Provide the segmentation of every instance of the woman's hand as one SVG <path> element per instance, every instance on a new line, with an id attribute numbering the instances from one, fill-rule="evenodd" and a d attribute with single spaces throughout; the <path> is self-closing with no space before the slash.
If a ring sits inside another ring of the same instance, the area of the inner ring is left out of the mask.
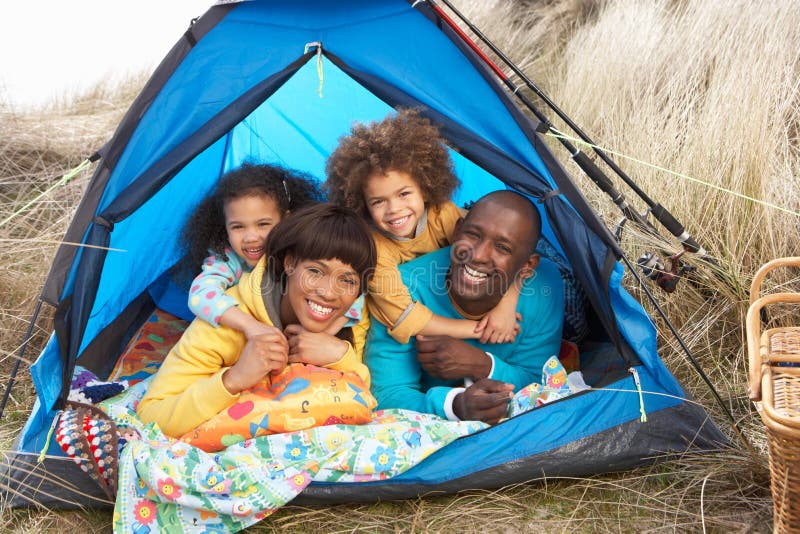
<path id="1" fill-rule="evenodd" d="M 242 350 L 238 361 L 223 374 L 222 381 L 225 388 L 232 394 L 236 394 L 257 384 L 268 374 L 278 374 L 287 366 L 289 346 L 288 341 L 282 332 L 274 327 L 272 331 L 256 335 L 249 339 Z"/>
<path id="2" fill-rule="evenodd" d="M 325 332 L 315 333 L 308 331 L 298 324 L 286 326 L 284 331 L 288 339 L 289 352 L 288 357 L 289 363 L 305 363 L 320 366 L 325 366 L 339 361 L 344 355 L 349 347 L 349 343 Z"/>

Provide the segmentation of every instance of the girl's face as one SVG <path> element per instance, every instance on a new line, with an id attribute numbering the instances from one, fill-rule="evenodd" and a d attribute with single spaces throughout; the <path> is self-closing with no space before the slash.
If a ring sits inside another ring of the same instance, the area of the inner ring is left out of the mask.
<path id="1" fill-rule="evenodd" d="M 283 325 L 299 324 L 311 332 L 323 332 L 336 320 L 347 312 L 360 294 L 360 279 L 358 274 L 351 266 L 336 259 L 296 260 L 288 254 L 284 262 L 286 276 L 286 293 L 281 301 L 280 308 Z"/>
<path id="2" fill-rule="evenodd" d="M 232 249 L 252 267 L 264 255 L 266 237 L 274 226 L 280 221 L 283 215 L 275 201 L 271 197 L 264 195 L 250 195 L 229 200 L 224 207 L 225 224 L 229 243 Z"/>
<path id="3" fill-rule="evenodd" d="M 376 226 L 385 232 L 397 237 L 410 238 L 414 237 L 418 222 L 425 212 L 425 202 L 421 191 L 416 181 L 406 172 L 389 170 L 385 175 L 373 175 L 366 180 L 363 188 L 363 192 L 367 208 Z"/>

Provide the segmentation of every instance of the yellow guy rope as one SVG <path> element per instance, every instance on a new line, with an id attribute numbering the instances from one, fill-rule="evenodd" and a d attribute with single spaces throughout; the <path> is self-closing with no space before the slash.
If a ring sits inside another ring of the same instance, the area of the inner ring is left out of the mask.
<path id="1" fill-rule="evenodd" d="M 13 219 L 18 216 L 45 196 L 57 188 L 67 184 L 70 181 L 77 175 L 88 167 L 91 163 L 90 159 L 86 159 L 76 167 L 65 174 L 55 183 L 36 197 L 28 202 L 19 209 L 0 222 L 0 227 L 2 227 Z"/>
<path id="2" fill-rule="evenodd" d="M 551 126 L 550 130 L 556 133 L 547 132 L 547 135 L 556 138 L 565 139 L 588 147 L 600 149 L 604 152 L 626 159 L 630 160 L 648 167 L 697 183 L 761 205 L 782 211 L 786 213 L 800 217 L 800 212 L 795 211 L 775 204 L 752 197 L 696 178 L 653 164 L 647 162 L 621 153 L 586 142 L 581 139 L 570 136 Z"/>

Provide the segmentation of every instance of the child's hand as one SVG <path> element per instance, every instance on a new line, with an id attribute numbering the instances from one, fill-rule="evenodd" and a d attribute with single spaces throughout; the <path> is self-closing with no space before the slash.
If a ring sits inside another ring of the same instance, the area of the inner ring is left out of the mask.
<path id="1" fill-rule="evenodd" d="M 522 320 L 521 314 L 515 312 L 514 317 L 515 320 L 508 321 L 509 315 L 502 313 L 497 313 L 497 310 L 492 310 L 483 317 L 478 323 L 475 332 L 480 334 L 480 342 L 493 344 L 498 343 L 509 343 L 513 342 L 516 336 L 520 331 L 520 323 Z"/>
<path id="2" fill-rule="evenodd" d="M 226 310 L 220 317 L 220 321 L 222 325 L 239 331 L 243 333 L 248 341 L 252 340 L 261 335 L 271 335 L 277 333 L 282 334 L 280 330 L 275 327 L 262 322 L 251 315 L 244 312 L 236 306 Z"/>
<path id="3" fill-rule="evenodd" d="M 349 346 L 347 342 L 325 332 L 316 333 L 310 332 L 298 324 L 286 326 L 284 331 L 288 339 L 289 348 L 288 363 L 305 363 L 320 366 L 328 365 L 338 361 L 343 357 Z"/>

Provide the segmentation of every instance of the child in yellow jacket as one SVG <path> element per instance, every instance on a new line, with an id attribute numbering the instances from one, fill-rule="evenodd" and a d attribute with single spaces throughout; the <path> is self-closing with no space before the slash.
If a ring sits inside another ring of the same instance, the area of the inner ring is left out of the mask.
<path id="1" fill-rule="evenodd" d="M 500 303 L 481 320 L 458 320 L 435 315 L 421 303 L 412 301 L 408 290 L 402 282 L 397 265 L 451 244 L 455 226 L 463 212 L 450 200 L 460 182 L 453 172 L 452 162 L 437 128 L 415 110 L 402 110 L 378 122 L 354 125 L 349 135 L 342 137 L 326 164 L 327 181 L 323 185 L 330 201 L 353 209 L 371 223 L 378 256 L 377 268 L 368 289 L 367 307 L 372 315 L 388 328 L 390 335 L 398 342 L 405 343 L 414 335 L 448 335 L 462 339 L 479 338 L 484 343 L 510 343 L 520 330 L 516 310 L 520 285 L 515 283 Z M 473 273 L 477 278 L 483 273 Z"/>

